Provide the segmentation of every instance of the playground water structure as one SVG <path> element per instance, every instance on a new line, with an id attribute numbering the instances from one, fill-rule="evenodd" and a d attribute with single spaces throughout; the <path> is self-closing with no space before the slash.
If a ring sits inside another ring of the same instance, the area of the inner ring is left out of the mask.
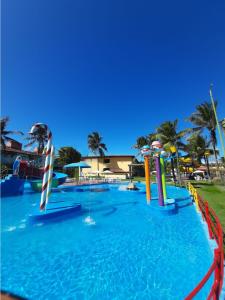
<path id="1" fill-rule="evenodd" d="M 6 197 L 19 195 L 23 194 L 24 190 L 24 184 L 29 184 L 33 190 L 33 191 L 37 192 L 41 192 L 42 188 L 42 181 L 41 177 L 40 179 L 34 178 L 36 179 L 28 178 L 22 178 L 19 176 L 10 174 L 0 181 L 1 195 L 1 197 Z M 53 172 L 53 176 L 52 185 L 53 188 L 57 187 L 65 182 L 67 177 L 67 174 L 57 172 Z"/>
<path id="2" fill-rule="evenodd" d="M 206 223 L 202 220 L 201 215 L 197 213 L 187 190 L 175 187 L 167 187 L 168 198 L 174 199 L 176 204 L 175 214 L 163 215 L 157 204 L 157 188 L 155 184 L 151 184 L 151 204 L 146 206 L 145 185 L 138 183 L 138 191 L 126 191 L 126 184 L 106 184 L 99 186 L 72 187 L 60 189 L 52 194 L 49 204 L 61 203 L 65 206 L 70 206 L 74 201 L 81 203 L 81 210 L 66 218 L 62 216 L 56 220 L 31 224 L 28 217 L 29 213 L 39 205 L 40 194 L 34 193 L 28 188 L 23 195 L 2 200 L 2 289 L 30 299 L 121 299 L 185 299 L 191 291 L 195 289 L 212 265 L 216 269 L 214 252 L 217 248 L 217 239 L 211 241 Z M 201 288 L 194 299 L 206 299 L 215 283 L 213 271 L 209 278 Z M 93 221 L 88 223 L 87 219 Z M 218 231 L 218 242 L 220 236 Z"/>
<path id="3" fill-rule="evenodd" d="M 63 184 L 66 180 L 67 176 L 68 178 L 67 174 L 57 172 L 53 172 L 52 184 L 51 187 L 54 188 L 58 187 L 58 186 Z M 35 192 L 41 192 L 42 190 L 42 179 L 35 179 L 33 180 L 29 180 L 31 187 Z"/>
<path id="4" fill-rule="evenodd" d="M 10 174 L 5 177 L 5 178 L 0 180 L 0 183 L 1 197 L 5 197 L 10 196 L 23 194 L 25 180 L 11 174 Z"/>
<path id="5" fill-rule="evenodd" d="M 25 180 L 23 179 L 29 180 L 30 184 L 32 188 L 35 192 L 41 192 L 40 210 L 44 210 L 48 202 L 51 192 L 51 188 L 62 184 L 66 181 L 67 175 L 63 173 L 53 173 L 54 161 L 54 147 L 52 143 L 52 133 L 46 124 L 40 123 L 35 123 L 30 130 L 30 134 L 36 134 L 37 131 L 41 129 L 45 131 L 47 136 L 47 143 L 44 149 L 43 153 L 45 156 L 45 161 L 44 168 L 38 168 L 32 165 L 27 161 L 22 160 L 21 156 L 17 156 L 13 164 L 13 175 L 9 175 L 5 180 L 1 180 L 0 185 L 1 189 L 1 193 L 4 197 L 9 196 L 18 195 L 23 193 Z M 36 175 L 36 180 L 32 180 L 32 176 Z"/>

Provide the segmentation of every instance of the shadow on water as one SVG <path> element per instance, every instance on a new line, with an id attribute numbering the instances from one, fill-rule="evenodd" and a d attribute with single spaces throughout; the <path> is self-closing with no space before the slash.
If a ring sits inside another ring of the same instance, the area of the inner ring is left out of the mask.
<path id="1" fill-rule="evenodd" d="M 83 204 L 88 205 L 92 205 L 90 204 L 96 205 L 101 204 L 104 202 L 101 200 L 93 200 L 91 201 L 85 201 L 85 203 Z M 49 201 L 49 203 L 58 203 L 67 202 L 67 203 L 75 200 L 72 198 L 67 199 L 58 201 Z"/>
<path id="2" fill-rule="evenodd" d="M 111 211 L 110 211 L 106 213 L 102 214 L 102 216 L 108 216 L 114 213 L 119 209 L 115 207 L 111 207 Z"/>
<path id="3" fill-rule="evenodd" d="M 80 211 L 79 211 L 68 213 L 65 215 L 58 216 L 54 218 L 46 219 L 42 221 L 39 220 L 37 223 L 42 223 L 46 225 L 49 224 L 61 222 L 65 221 L 69 219 L 81 217 L 87 214 L 88 213 L 90 213 L 90 207 L 87 207 L 83 206 Z M 108 205 L 103 207 L 95 208 L 92 207 L 91 209 L 91 213 L 98 213 L 103 212 L 102 216 L 106 217 L 111 215 L 115 213 L 118 209 L 118 207 L 128 205 L 136 205 L 140 202 L 136 201 L 129 201 L 131 202 L 119 203 L 118 204 L 111 206 L 113 205 Z M 73 206 L 68 205 L 68 206 L 61 207 L 58 209 L 65 208 L 73 208 Z M 35 226 L 36 223 L 33 223 L 31 224 Z M 99 202 L 102 203 L 101 201 L 95 201 L 99 203 Z M 49 210 L 51 210 L 51 208 L 46 209 Z M 89 202 L 92 204 L 93 204 L 93 202 Z M 88 203 L 84 203 L 87 205 L 88 205 Z M 56 203 L 58 202 L 53 202 Z"/>
<path id="4" fill-rule="evenodd" d="M 182 205 L 177 205 L 178 207 L 178 209 L 180 209 L 190 206 L 194 205 L 192 204 L 194 203 L 190 202 Z"/>

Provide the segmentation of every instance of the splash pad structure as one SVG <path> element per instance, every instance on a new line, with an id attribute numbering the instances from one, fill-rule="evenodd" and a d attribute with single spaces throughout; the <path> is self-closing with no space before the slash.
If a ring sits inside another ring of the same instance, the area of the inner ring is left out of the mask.
<path id="1" fill-rule="evenodd" d="M 146 145 L 141 148 L 141 153 L 144 158 L 145 171 L 146 191 L 146 196 L 147 204 L 162 211 L 164 213 L 169 213 L 167 214 L 175 213 L 176 209 L 175 199 L 168 199 L 167 196 L 166 184 L 165 169 L 165 164 L 164 159 L 165 155 L 165 151 L 163 151 L 162 146 L 159 141 L 154 141 L 151 146 Z M 154 159 L 155 163 L 158 194 L 158 206 L 152 205 L 151 191 L 151 187 L 150 166 L 150 159 Z"/>
<path id="2" fill-rule="evenodd" d="M 46 221 L 51 219 L 60 217 L 63 215 L 67 215 L 81 210 L 81 205 L 78 203 L 72 203 L 68 206 L 63 203 L 49 203 L 48 208 L 47 206 L 51 192 L 52 183 L 53 177 L 54 151 L 54 147 L 52 143 L 52 134 L 47 125 L 41 123 L 37 123 L 32 126 L 30 133 L 33 134 L 40 128 L 43 128 L 47 133 L 48 141 L 44 153 L 46 157 L 45 158 L 44 174 L 42 184 L 42 189 L 40 205 L 40 210 L 35 211 L 29 215 L 29 220 L 32 222 Z"/>

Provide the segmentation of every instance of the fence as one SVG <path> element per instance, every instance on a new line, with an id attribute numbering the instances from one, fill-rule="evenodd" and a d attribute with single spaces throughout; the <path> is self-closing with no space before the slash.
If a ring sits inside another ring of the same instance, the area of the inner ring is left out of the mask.
<path id="1" fill-rule="evenodd" d="M 218 300 L 220 293 L 222 289 L 223 282 L 224 268 L 224 263 L 223 240 L 223 231 L 220 222 L 213 209 L 208 206 L 208 202 L 203 200 L 200 196 L 195 189 L 192 184 L 188 183 L 187 187 L 190 193 L 191 194 L 196 205 L 196 209 L 201 212 L 203 218 L 207 224 L 208 228 L 209 235 L 211 239 L 215 239 L 217 246 L 214 250 L 214 257 L 213 262 L 210 267 L 207 273 L 199 283 L 193 290 L 184 300 L 189 300 L 193 299 L 204 286 L 211 276 L 214 275 L 214 279 L 209 293 L 206 300 Z"/>

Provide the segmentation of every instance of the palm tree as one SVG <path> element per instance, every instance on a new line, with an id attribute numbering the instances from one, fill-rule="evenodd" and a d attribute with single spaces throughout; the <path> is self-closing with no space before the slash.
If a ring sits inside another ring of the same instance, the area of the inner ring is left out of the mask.
<path id="1" fill-rule="evenodd" d="M 183 150 L 185 146 L 184 145 L 181 140 L 189 130 L 189 129 L 184 130 L 179 132 L 177 132 L 178 123 L 178 119 L 174 121 L 167 121 L 161 124 L 157 129 L 157 136 L 167 152 L 168 150 L 172 155 L 171 147 L 175 148 L 176 157 L 177 171 L 179 184 L 181 184 L 181 178 L 179 166 L 179 158 L 178 149 L 179 149 Z M 174 162 L 172 157 L 171 160 L 171 167 L 174 179 L 175 180 L 174 166 Z"/>
<path id="2" fill-rule="evenodd" d="M 213 150 L 209 148 L 211 142 L 209 140 L 208 141 L 206 136 L 204 139 L 204 137 L 195 133 L 188 138 L 188 142 L 185 146 L 185 151 L 189 153 L 189 154 L 192 158 L 192 160 L 196 159 L 200 165 L 203 158 L 207 167 L 207 171 L 209 176 L 210 176 L 210 171 L 209 167 L 208 156 L 212 154 L 213 152 Z"/>
<path id="3" fill-rule="evenodd" d="M 24 146 L 26 147 L 30 146 L 36 143 L 37 143 L 38 147 L 38 154 L 44 153 L 43 152 L 44 148 L 46 143 L 47 143 L 48 139 L 47 131 L 43 126 L 42 128 L 41 126 L 36 129 L 34 133 L 29 133 L 29 136 L 25 139 L 31 141 L 27 144 Z"/>
<path id="4" fill-rule="evenodd" d="M 88 146 L 91 151 L 96 155 L 100 155 L 98 156 L 103 157 L 105 155 L 104 151 L 107 151 L 107 148 L 105 144 L 103 143 L 102 142 L 102 138 L 98 132 L 92 132 L 92 133 L 88 135 Z"/>
<path id="5" fill-rule="evenodd" d="M 81 153 L 72 147 L 61 147 L 58 151 L 59 157 L 57 159 L 58 164 L 61 166 L 63 166 L 67 164 L 73 163 L 80 162 L 81 158 Z"/>
<path id="6" fill-rule="evenodd" d="M 155 141 L 157 136 L 156 133 L 149 133 L 146 138 L 147 138 L 147 145 L 152 146 L 150 145 L 154 142 L 152 141 Z"/>
<path id="7" fill-rule="evenodd" d="M 225 137 L 225 118 L 219 122 L 224 134 Z"/>
<path id="8" fill-rule="evenodd" d="M 61 172 L 65 172 L 66 173 L 71 177 L 77 177 L 78 175 L 77 169 L 75 169 L 75 170 L 71 168 L 67 169 L 63 169 L 63 166 L 67 164 L 79 162 L 81 161 L 81 153 L 72 147 L 68 147 L 64 146 L 66 147 L 61 147 L 58 151 L 58 155 L 56 159 L 55 158 L 54 167 L 55 169 Z"/>
<path id="9" fill-rule="evenodd" d="M 134 148 L 139 150 L 140 151 L 143 146 L 148 145 L 148 141 L 147 137 L 143 136 L 141 136 L 137 138 L 136 143 L 133 147 Z"/>
<path id="10" fill-rule="evenodd" d="M 156 134 L 152 133 L 151 133 L 146 136 L 141 136 L 137 138 L 136 143 L 133 147 L 134 148 L 139 150 L 140 151 L 143 146 L 147 145 L 151 146 L 152 142 L 155 140 L 156 136 Z"/>
<path id="11" fill-rule="evenodd" d="M 107 151 L 107 147 L 106 146 L 102 141 L 103 138 L 102 138 L 98 132 L 92 132 L 92 133 L 88 135 L 88 147 L 95 155 L 99 155 L 101 157 L 105 156 L 104 150 L 105 151 Z M 99 170 L 99 162 L 98 164 L 98 172 Z"/>
<path id="12" fill-rule="evenodd" d="M 1 148 L 5 149 L 4 148 L 6 147 L 5 143 L 8 141 L 13 140 L 9 137 L 7 136 L 10 134 L 18 134 L 22 135 L 24 134 L 20 131 L 16 131 L 6 130 L 7 125 L 9 121 L 9 118 L 7 117 L 3 117 L 5 118 L 1 118 Z"/>
<path id="13" fill-rule="evenodd" d="M 209 131 L 210 137 L 210 141 L 212 145 L 216 163 L 217 168 L 217 172 L 219 173 L 219 169 L 217 153 L 216 148 L 217 143 L 216 134 L 216 120 L 213 108 L 212 103 L 208 101 L 207 101 L 203 103 L 197 106 L 196 105 L 196 110 L 188 119 L 188 120 L 198 127 L 194 128 L 194 130 L 198 132 L 202 132 L 205 128 Z M 217 107 L 217 101 L 215 101 L 215 107 Z"/>

